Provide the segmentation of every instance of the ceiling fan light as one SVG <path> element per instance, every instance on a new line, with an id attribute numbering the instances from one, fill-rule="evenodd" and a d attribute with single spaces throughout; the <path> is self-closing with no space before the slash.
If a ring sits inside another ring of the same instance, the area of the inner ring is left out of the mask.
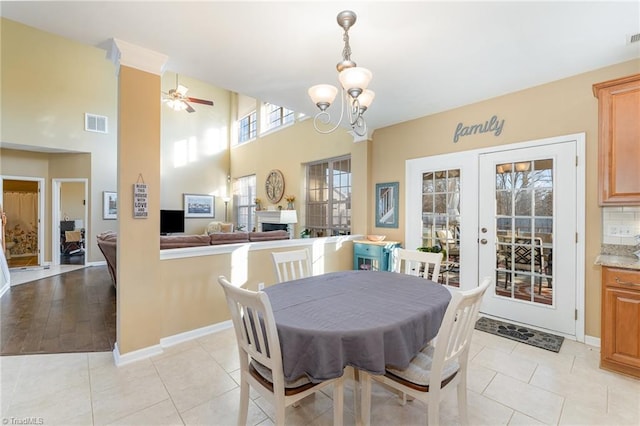
<path id="1" fill-rule="evenodd" d="M 322 110 L 328 108 L 334 101 L 338 91 L 337 87 L 327 84 L 319 84 L 312 87 L 308 89 L 308 93 L 313 102 Z"/>
<path id="2" fill-rule="evenodd" d="M 362 92 L 358 98 L 358 101 L 360 105 L 360 108 L 364 108 L 365 109 L 369 107 L 373 101 L 375 97 L 375 92 L 371 90 L 367 89 Z"/>
<path id="3" fill-rule="evenodd" d="M 370 82 L 372 78 L 372 73 L 368 69 L 361 67 L 354 67 L 345 69 L 339 73 L 339 78 L 340 82 L 345 90 L 351 93 L 355 89 L 359 89 L 360 92 L 365 90 Z"/>

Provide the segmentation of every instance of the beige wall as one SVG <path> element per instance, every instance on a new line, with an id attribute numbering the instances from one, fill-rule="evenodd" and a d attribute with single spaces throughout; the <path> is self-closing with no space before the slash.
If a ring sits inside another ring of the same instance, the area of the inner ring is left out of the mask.
<path id="1" fill-rule="evenodd" d="M 9 176 L 29 178 L 39 178 L 44 179 L 45 202 L 43 222 L 45 227 L 44 238 L 44 262 L 51 262 L 51 234 L 50 229 L 52 218 L 52 201 L 51 196 L 52 180 L 56 178 L 90 178 L 90 154 L 43 153 L 8 149 L 0 149 L 0 171 L 3 176 Z M 94 240 L 87 240 L 88 246 L 97 252 L 97 248 Z"/>
<path id="2" fill-rule="evenodd" d="M 374 134 L 371 176 L 368 192 L 373 192 L 377 182 L 400 181 L 400 205 L 404 206 L 405 160 L 410 159 L 500 145 L 567 134 L 586 132 L 586 230 L 586 315 L 586 335 L 600 336 L 600 268 L 592 264 L 600 251 L 601 237 L 601 210 L 597 203 L 597 128 L 598 124 L 597 101 L 592 92 L 592 84 L 640 72 L 640 59 L 620 64 L 452 110 L 378 130 Z M 495 115 L 506 121 L 502 132 L 497 138 L 493 133 L 477 134 L 461 138 L 457 144 L 453 142 L 454 132 L 459 121 L 468 125 L 486 121 Z M 399 229 L 370 229 L 371 233 L 382 233 L 395 240 L 403 241 L 405 229 L 404 214 L 401 212 Z M 368 204 L 370 214 L 374 213 L 374 200 Z"/>
<path id="3" fill-rule="evenodd" d="M 185 233 L 203 233 L 206 226 L 212 220 L 222 221 L 225 219 L 223 198 L 228 195 L 227 178 L 229 171 L 229 129 L 231 105 L 231 93 L 182 75 L 179 78 L 179 83 L 189 88 L 187 95 L 200 99 L 213 100 L 214 107 L 195 103 L 191 105 L 197 112 L 175 111 L 165 106 L 161 108 L 162 125 L 161 180 L 160 209 L 183 210 L 183 193 L 215 195 L 215 218 L 189 218 L 185 220 Z M 162 77 L 162 91 L 167 92 L 176 86 L 176 74 L 167 71 Z"/>
<path id="4" fill-rule="evenodd" d="M 69 218 L 69 220 L 84 220 L 84 184 L 80 182 L 65 182 L 61 185 L 60 194 L 60 199 L 61 213 L 60 217 L 64 220 L 65 218 Z"/>
<path id="5" fill-rule="evenodd" d="M 200 257 L 166 260 L 160 261 L 160 270 L 161 282 L 157 289 L 160 296 L 159 310 L 163 313 L 160 337 L 168 337 L 191 330 L 225 321 L 230 319 L 223 292 L 217 281 L 218 275 L 223 275 L 236 285 L 243 285 L 247 288 L 257 291 L 257 283 L 264 282 L 266 286 L 274 284 L 276 279 L 271 256 L 271 252 L 302 248 L 294 247 L 279 249 L 249 250 L 249 245 L 243 245 L 230 253 Z M 315 269 L 327 272 L 351 269 L 353 246 L 352 242 L 341 243 L 313 244 L 314 239 L 305 240 L 313 246 L 309 247 Z"/>
<path id="6" fill-rule="evenodd" d="M 88 262 L 104 260 L 95 245 L 95 235 L 112 228 L 112 222 L 102 220 L 102 190 L 114 190 L 116 181 L 116 130 L 117 126 L 116 103 L 116 78 L 114 65 L 105 59 L 105 50 L 84 45 L 28 27 L 2 18 L 0 44 L 1 75 L 2 83 L 0 120 L 2 124 L 0 139 L 3 145 L 32 147 L 36 149 L 87 153 L 87 158 L 69 157 L 59 168 L 53 161 L 50 165 L 54 171 L 51 175 L 34 170 L 30 165 L 16 165 L 4 160 L 7 150 L 0 151 L 3 166 L 0 172 L 6 175 L 11 168 L 19 176 L 47 177 L 46 189 L 46 242 L 45 260 L 50 261 L 51 243 L 50 238 L 51 178 L 80 177 L 89 179 L 89 204 L 90 224 L 87 236 L 87 258 Z M 84 116 L 85 112 L 108 116 L 109 134 L 102 134 L 84 131 Z M 14 160 L 17 154 L 11 154 L 10 160 Z"/>
<path id="7" fill-rule="evenodd" d="M 252 142 L 233 147 L 231 151 L 231 173 L 232 179 L 254 174 L 256 175 L 257 197 L 261 199 L 265 208 L 273 205 L 269 203 L 265 194 L 265 180 L 269 171 L 276 168 L 283 172 L 285 183 L 284 195 L 295 195 L 299 222 L 296 226 L 297 233 L 304 228 L 305 212 L 304 206 L 305 194 L 305 163 L 346 155 L 352 155 L 353 188 L 365 188 L 370 146 L 370 142 L 354 143 L 352 137 L 342 128 L 328 135 L 319 134 L 314 130 L 312 119 L 306 119 L 284 129 L 263 136 Z M 364 233 L 367 229 L 366 207 L 368 203 L 368 191 L 354 191 L 352 195 L 352 233 Z M 277 204 L 287 207 L 284 198 Z"/>

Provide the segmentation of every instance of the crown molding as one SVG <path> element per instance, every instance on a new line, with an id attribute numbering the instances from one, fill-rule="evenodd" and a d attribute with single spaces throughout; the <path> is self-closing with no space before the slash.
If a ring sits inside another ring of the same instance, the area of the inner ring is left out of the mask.
<path id="1" fill-rule="evenodd" d="M 113 38 L 107 52 L 107 58 L 111 60 L 116 66 L 116 72 L 117 74 L 121 65 L 141 70 L 152 74 L 161 75 L 164 71 L 164 67 L 168 59 L 168 56 L 134 44 L 119 39 Z"/>

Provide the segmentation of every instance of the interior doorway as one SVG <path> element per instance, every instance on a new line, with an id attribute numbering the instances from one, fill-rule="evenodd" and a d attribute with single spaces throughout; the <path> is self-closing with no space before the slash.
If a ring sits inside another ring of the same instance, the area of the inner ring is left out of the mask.
<path id="1" fill-rule="evenodd" d="M 88 180 L 84 178 L 61 178 L 52 180 L 52 265 L 64 264 L 85 265 L 87 257 L 86 252 L 86 243 L 85 239 L 88 234 L 88 213 L 87 208 L 88 186 Z"/>
<path id="2" fill-rule="evenodd" d="M 44 201 L 44 179 L 37 178 L 10 176 L 1 176 L 0 181 L 1 197 L 0 201 L 6 215 L 7 222 L 4 228 L 5 254 L 9 268 L 23 268 L 38 267 L 43 264 L 43 254 L 44 234 L 42 224 Z"/>

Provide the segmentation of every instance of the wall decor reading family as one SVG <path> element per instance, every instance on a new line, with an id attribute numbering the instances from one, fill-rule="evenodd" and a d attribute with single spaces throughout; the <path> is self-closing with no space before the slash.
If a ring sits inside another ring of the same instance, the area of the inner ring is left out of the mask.
<path id="1" fill-rule="evenodd" d="M 108 220 L 113 220 L 117 219 L 117 192 L 107 191 L 103 191 L 103 219 Z"/>
<path id="2" fill-rule="evenodd" d="M 212 195 L 188 194 L 184 194 L 184 209 L 186 218 L 199 218 L 214 217 L 215 213 L 215 197 Z"/>
<path id="3" fill-rule="evenodd" d="M 469 126 L 465 126 L 462 122 L 458 123 L 454 134 L 453 141 L 455 143 L 459 142 L 460 137 L 467 136 L 474 134 L 479 133 L 493 132 L 495 136 L 499 136 L 502 132 L 505 120 L 501 120 L 495 115 L 490 119 L 486 121 L 482 124 L 474 124 Z"/>
<path id="4" fill-rule="evenodd" d="M 393 182 L 391 183 L 384 183 L 376 184 L 376 227 L 398 228 L 399 190 L 398 192 L 399 182 Z"/>

